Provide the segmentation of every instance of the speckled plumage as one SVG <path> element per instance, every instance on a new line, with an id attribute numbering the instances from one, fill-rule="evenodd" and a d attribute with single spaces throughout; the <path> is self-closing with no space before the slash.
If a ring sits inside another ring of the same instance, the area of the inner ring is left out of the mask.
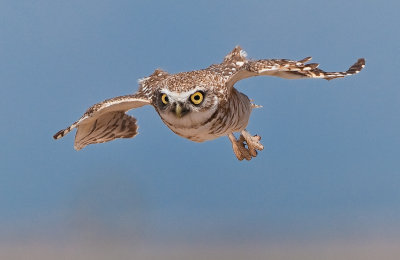
<path id="1" fill-rule="evenodd" d="M 144 105 L 152 105 L 166 125 L 175 133 L 183 137 L 196 142 L 201 142 L 224 136 L 229 136 L 235 155 L 240 160 L 249 160 L 257 155 L 257 150 L 263 150 L 259 136 L 251 136 L 245 129 L 248 123 L 252 109 L 257 106 L 251 103 L 247 96 L 235 89 L 234 85 L 237 81 L 254 76 L 273 76 L 290 79 L 309 78 L 321 78 L 329 80 L 358 73 L 365 65 L 365 59 L 360 59 L 345 72 L 328 72 L 318 69 L 318 63 L 305 63 L 311 60 L 311 56 L 298 61 L 282 59 L 258 60 L 254 61 L 246 58 L 246 53 L 238 46 L 224 58 L 223 63 L 210 65 L 207 69 L 171 74 L 159 69 L 149 76 L 139 80 L 139 89 L 135 94 L 117 97 L 103 101 L 89 108 L 81 118 L 66 129 L 61 130 L 54 135 L 55 140 L 63 137 L 73 129 L 77 128 L 74 148 L 78 150 L 90 144 L 106 142 L 118 138 L 131 138 L 136 136 L 138 127 L 135 118 L 126 114 L 128 110 L 140 107 Z M 239 132 L 240 136 L 237 140 L 233 133 Z"/>

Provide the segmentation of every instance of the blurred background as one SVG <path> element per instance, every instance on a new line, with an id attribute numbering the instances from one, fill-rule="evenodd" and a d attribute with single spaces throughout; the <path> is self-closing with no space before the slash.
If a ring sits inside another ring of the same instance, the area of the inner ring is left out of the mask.
<path id="1" fill-rule="evenodd" d="M 400 143 L 399 32 L 398 1 L 205 1 L 129 1 L 125 0 L 69 1 L 6 1 L 0 1 L 0 137 L 0 259 L 319 259 L 396 259 L 400 253 Z M 203 68 L 220 61 L 236 45 L 241 45 L 251 58 L 281 58 L 300 59 L 311 55 L 327 71 L 344 71 L 360 57 L 366 57 L 367 67 L 358 75 L 333 81 L 313 80 L 291 81 L 277 78 L 259 77 L 241 81 L 235 86 L 264 107 L 253 112 L 248 128 L 251 133 L 261 135 L 265 149 L 251 162 L 238 162 L 227 137 L 199 144 L 174 135 L 161 121 L 151 106 L 129 112 L 138 118 L 140 134 L 135 138 L 90 146 L 78 152 L 73 149 L 74 132 L 57 142 L 52 139 L 53 134 L 78 119 L 89 106 L 105 99 L 136 92 L 138 79 L 149 75 L 158 67 L 173 73 Z"/>

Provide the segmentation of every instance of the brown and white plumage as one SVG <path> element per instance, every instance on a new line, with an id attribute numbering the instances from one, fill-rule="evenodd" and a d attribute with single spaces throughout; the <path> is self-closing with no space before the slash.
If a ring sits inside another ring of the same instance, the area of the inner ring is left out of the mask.
<path id="1" fill-rule="evenodd" d="M 109 99 L 90 107 L 80 119 L 67 128 L 56 133 L 53 139 L 59 139 L 77 127 L 74 148 L 79 150 L 90 144 L 107 142 L 119 138 L 131 138 L 137 135 L 138 128 L 135 118 L 126 114 L 126 111 L 146 105 L 152 105 L 166 125 L 175 133 L 183 137 L 196 142 L 201 142 L 224 136 L 229 136 L 235 154 L 239 160 L 249 160 L 257 155 L 257 150 L 263 150 L 259 136 L 252 136 L 245 130 L 252 110 L 256 106 L 249 101 L 248 97 L 234 88 L 236 82 L 243 79 L 256 76 L 274 76 L 289 79 L 312 78 L 320 78 L 328 80 L 344 77 L 358 73 L 365 65 L 365 59 L 360 59 L 345 72 L 326 72 L 318 68 L 318 63 L 309 63 L 311 56 L 298 61 L 280 59 L 248 60 L 243 50 L 238 46 L 224 58 L 222 63 L 212 65 L 206 69 L 175 74 L 171 74 L 159 69 L 149 76 L 139 81 L 139 90 L 134 94 Z M 238 140 L 234 135 L 235 131 L 241 133 Z"/>
<path id="2" fill-rule="evenodd" d="M 117 138 L 131 138 L 136 136 L 138 127 L 136 124 L 136 119 L 126 114 L 125 112 L 131 109 L 137 108 L 151 103 L 146 99 L 138 98 L 134 95 L 127 95 L 106 100 L 100 103 L 94 105 L 88 109 L 80 119 L 67 128 L 58 132 L 54 135 L 54 139 L 58 139 L 63 137 L 75 128 L 78 128 L 75 139 L 74 149 L 79 150 L 90 144 L 97 143 L 101 143 L 113 140 Z"/>

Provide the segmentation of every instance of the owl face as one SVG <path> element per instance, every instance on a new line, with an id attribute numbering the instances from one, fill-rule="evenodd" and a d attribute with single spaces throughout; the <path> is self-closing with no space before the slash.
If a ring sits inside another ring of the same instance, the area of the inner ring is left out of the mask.
<path id="1" fill-rule="evenodd" d="M 171 124 L 178 126 L 191 126 L 196 124 L 200 124 L 208 119 L 216 109 L 218 105 L 218 100 L 211 90 L 207 90 L 202 87 L 196 87 L 191 90 L 180 92 L 172 91 L 166 88 L 160 90 L 157 95 L 156 108 L 162 119 Z"/>

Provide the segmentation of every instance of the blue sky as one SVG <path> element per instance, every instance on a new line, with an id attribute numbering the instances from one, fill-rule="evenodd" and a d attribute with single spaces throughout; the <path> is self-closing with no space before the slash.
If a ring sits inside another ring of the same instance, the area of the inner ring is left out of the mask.
<path id="1" fill-rule="evenodd" d="M 399 50 L 399 3 L 395 1 L 249 1 L 199 1 L 43 1 L 0 1 L 0 115 L 2 119 L 0 157 L 0 228 L 7 237 L 25 238 L 74 236 L 86 230 L 133 236 L 142 239 L 159 240 L 168 239 L 204 241 L 213 238 L 219 241 L 249 241 L 265 239 L 306 239 L 356 236 L 397 235 L 400 216 L 400 150 L 400 92 L 398 84 Z M 249 132 L 261 135 L 265 150 L 250 162 L 237 162 L 228 138 L 197 144 L 175 135 L 162 123 L 153 108 L 145 107 L 129 113 L 138 119 L 140 134 L 135 138 L 90 146 L 78 152 L 73 149 L 73 133 L 58 141 L 52 139 L 53 134 L 76 120 L 91 105 L 107 98 L 131 93 L 137 90 L 137 80 L 150 74 L 158 67 L 173 73 L 203 68 L 220 61 L 238 43 L 246 50 L 250 58 L 281 58 L 300 59 L 311 55 L 327 71 L 345 70 L 360 57 L 366 57 L 366 69 L 356 76 L 333 81 L 313 80 L 290 81 L 276 78 L 260 77 L 240 81 L 236 87 L 264 107 L 253 112 L 248 128 Z"/>

